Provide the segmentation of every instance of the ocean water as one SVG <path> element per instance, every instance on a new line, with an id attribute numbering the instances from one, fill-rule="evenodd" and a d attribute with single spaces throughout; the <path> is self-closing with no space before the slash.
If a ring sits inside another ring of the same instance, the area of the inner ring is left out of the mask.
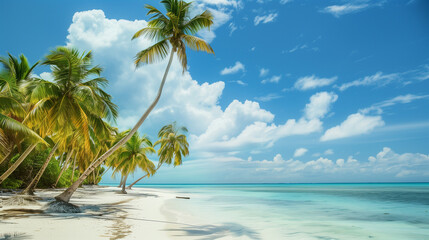
<path id="1" fill-rule="evenodd" d="M 169 208 L 176 208 L 203 219 L 201 226 L 195 226 L 188 229 L 189 235 L 201 234 L 202 239 L 214 239 L 223 237 L 222 235 L 246 239 L 377 239 L 400 240 L 429 239 L 429 183 L 386 183 L 384 184 L 242 184 L 220 185 L 139 185 L 140 187 L 173 189 L 183 196 L 190 196 L 191 200 L 175 201 Z"/>

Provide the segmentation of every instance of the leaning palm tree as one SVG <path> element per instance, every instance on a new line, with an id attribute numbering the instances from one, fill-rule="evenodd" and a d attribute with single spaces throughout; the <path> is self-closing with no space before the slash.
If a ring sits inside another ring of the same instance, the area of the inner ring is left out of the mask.
<path id="1" fill-rule="evenodd" d="M 135 171 L 137 167 L 138 167 L 145 172 L 151 176 L 155 171 L 155 166 L 152 161 L 148 160 L 147 154 L 155 153 L 151 141 L 145 136 L 140 138 L 138 133 L 135 133 L 128 142 L 123 145 L 118 151 L 116 155 L 116 158 L 112 158 L 112 161 L 109 162 L 109 165 L 113 167 L 113 175 L 120 172 L 123 177 L 121 180 L 122 193 L 126 194 L 125 187 L 126 181 L 129 175 Z"/>
<path id="2" fill-rule="evenodd" d="M 156 97 L 152 103 L 126 137 L 125 137 L 92 163 L 79 179 L 61 194 L 55 197 L 59 201 L 69 202 L 71 197 L 78 187 L 94 169 L 100 165 L 111 155 L 131 138 L 155 107 L 159 100 L 175 53 L 176 52 L 184 72 L 187 68 L 186 46 L 198 51 L 205 51 L 209 53 L 214 53 L 213 49 L 203 40 L 192 35 L 196 34 L 199 30 L 210 27 L 213 23 L 213 16 L 208 10 L 191 18 L 190 13 L 191 4 L 181 0 L 162 0 L 161 2 L 167 11 L 166 16 L 159 10 L 152 6 L 148 5 L 144 6 L 149 10 L 147 15 L 152 15 L 147 27 L 140 30 L 133 37 L 133 39 L 144 36 L 157 42 L 155 44 L 140 52 L 136 55 L 135 62 L 137 67 L 143 64 L 149 64 L 157 60 L 165 59 L 171 47 L 170 57 Z"/>
<path id="3" fill-rule="evenodd" d="M 160 145 L 158 152 L 159 160 L 156 172 L 164 163 L 170 165 L 174 162 L 174 166 L 182 165 L 182 157 L 189 155 L 189 145 L 187 141 L 186 135 L 187 129 L 184 127 L 177 127 L 176 122 L 172 122 L 174 123 L 162 127 L 158 134 L 159 139 L 154 146 Z M 128 189 L 130 189 L 138 182 L 144 178 L 149 176 L 149 174 L 146 174 L 128 186 Z"/>

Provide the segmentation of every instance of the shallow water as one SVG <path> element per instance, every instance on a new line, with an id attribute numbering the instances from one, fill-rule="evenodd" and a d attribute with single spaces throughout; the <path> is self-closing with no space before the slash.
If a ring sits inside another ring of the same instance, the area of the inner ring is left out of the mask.
<path id="1" fill-rule="evenodd" d="M 387 183 L 385 184 L 265 184 L 209 185 L 141 185 L 139 187 L 173 189 L 183 195 L 190 196 L 191 200 L 180 201 L 176 207 L 189 212 L 221 227 L 221 231 L 232 233 L 236 237 L 255 239 L 394 239 L 402 240 L 413 239 L 429 239 L 429 183 Z"/>

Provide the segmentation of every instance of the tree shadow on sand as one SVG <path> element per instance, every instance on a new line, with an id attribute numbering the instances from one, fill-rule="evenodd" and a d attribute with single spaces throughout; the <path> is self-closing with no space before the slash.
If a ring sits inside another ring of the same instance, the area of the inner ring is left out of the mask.
<path id="1" fill-rule="evenodd" d="M 211 225 L 193 226 L 174 229 L 167 229 L 167 231 L 175 232 L 174 236 L 184 236 L 182 237 L 191 236 L 195 237 L 202 236 L 201 240 L 209 240 L 221 238 L 230 236 L 237 237 L 246 237 L 257 240 L 261 239 L 258 233 L 254 231 L 249 228 L 237 223 L 224 223 L 220 225 Z"/>
<path id="2" fill-rule="evenodd" d="M 7 233 L 1 234 L 0 232 L 0 240 L 19 240 L 30 239 L 30 236 L 26 235 L 28 234 L 22 233 Z"/>

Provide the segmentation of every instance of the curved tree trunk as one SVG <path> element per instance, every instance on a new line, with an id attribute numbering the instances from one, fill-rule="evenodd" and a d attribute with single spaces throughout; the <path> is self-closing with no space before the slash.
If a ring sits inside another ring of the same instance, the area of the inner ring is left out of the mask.
<path id="1" fill-rule="evenodd" d="M 0 160 L 0 164 L 2 164 L 5 160 L 9 158 L 13 151 L 14 147 L 11 147 L 11 148 L 5 156 L 1 159 Z"/>
<path id="2" fill-rule="evenodd" d="M 121 173 L 121 177 L 120 184 L 116 187 L 120 188 L 123 184 L 124 177 Z"/>
<path id="3" fill-rule="evenodd" d="M 132 187 L 133 186 L 138 182 L 149 175 L 150 174 L 147 174 L 138 179 L 127 187 L 127 189 L 131 189 Z"/>
<path id="4" fill-rule="evenodd" d="M 128 176 L 128 174 L 127 174 L 124 179 L 122 186 L 122 190 L 120 191 L 124 194 L 128 194 L 127 193 L 125 189 L 126 183 Z"/>
<path id="5" fill-rule="evenodd" d="M 59 175 L 54 185 L 53 184 L 53 188 L 56 188 L 56 186 L 58 183 L 63 173 L 67 167 L 69 160 L 70 160 L 74 150 L 72 150 L 72 151 L 68 153 L 66 158 L 65 163 L 61 170 Z"/>
<path id="6" fill-rule="evenodd" d="M 74 159 L 72 173 L 71 178 L 71 182 L 75 181 L 74 180 L 74 174 L 76 166 L 76 160 L 78 152 L 77 154 L 76 152 Z"/>
<path id="7" fill-rule="evenodd" d="M 16 169 L 25 159 L 31 152 L 35 147 L 36 147 L 37 143 L 30 145 L 18 159 L 7 171 L 0 176 L 0 185 L 13 171 L 17 170 Z"/>
<path id="8" fill-rule="evenodd" d="M 56 143 L 55 145 L 49 154 L 47 158 L 37 174 L 36 175 L 31 182 L 22 193 L 23 194 L 33 195 L 34 194 L 34 190 L 36 187 L 41 178 L 49 163 L 51 159 L 55 153 L 58 147 L 59 143 Z"/>
<path id="9" fill-rule="evenodd" d="M 127 187 L 127 189 L 131 189 L 134 185 L 144 178 L 149 176 L 149 174 L 147 174 L 138 179 Z M 158 171 L 158 170 L 161 166 L 163 164 L 160 164 L 155 171 L 155 172 Z"/>
<path id="10" fill-rule="evenodd" d="M 175 49 L 173 48 L 171 52 L 169 61 L 167 66 L 162 80 L 156 97 L 153 102 L 139 120 L 136 124 L 127 135 L 101 156 L 90 164 L 90 165 L 80 177 L 80 178 L 61 194 L 55 197 L 56 200 L 61 201 L 68 202 L 73 194 L 79 186 L 94 169 L 100 165 L 111 155 L 131 138 L 148 116 L 155 107 L 159 100 L 169 71 L 174 55 Z"/>

